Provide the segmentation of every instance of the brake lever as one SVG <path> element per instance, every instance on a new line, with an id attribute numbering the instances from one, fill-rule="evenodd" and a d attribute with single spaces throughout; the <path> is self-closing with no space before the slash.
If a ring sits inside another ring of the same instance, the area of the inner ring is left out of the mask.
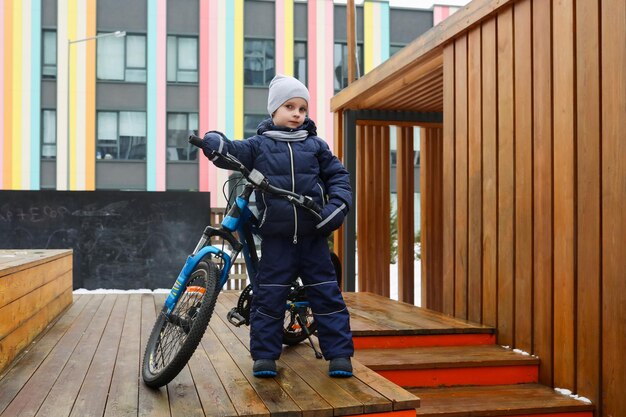
<path id="1" fill-rule="evenodd" d="M 309 196 L 303 196 L 303 200 L 302 204 L 307 208 L 313 211 L 317 214 L 321 214 L 322 208 Z"/>
<path id="2" fill-rule="evenodd" d="M 321 221 L 322 217 L 320 213 L 322 209 L 313 201 L 311 197 L 307 196 L 301 196 L 297 198 L 293 196 L 286 196 L 287 200 L 298 205 L 299 206 L 305 209 L 315 216 L 315 217 Z"/>

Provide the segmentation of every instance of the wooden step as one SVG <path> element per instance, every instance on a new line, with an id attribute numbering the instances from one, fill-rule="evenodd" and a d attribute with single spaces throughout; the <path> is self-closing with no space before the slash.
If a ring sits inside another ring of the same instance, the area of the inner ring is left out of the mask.
<path id="1" fill-rule="evenodd" d="M 476 346 L 422 347 L 395 349 L 365 349 L 355 351 L 355 357 L 359 362 L 402 387 L 428 387 L 466 385 L 488 385 L 534 383 L 538 381 L 538 373 L 539 359 L 528 355 L 524 355 L 496 345 L 480 345 Z"/>
<path id="2" fill-rule="evenodd" d="M 397 301 L 371 293 L 363 292 L 356 293 L 344 292 L 343 296 L 350 312 L 351 327 L 355 349 L 416 347 L 421 346 L 449 346 L 487 344 L 495 344 L 495 332 L 494 328 L 452 317 L 439 312 Z"/>
<path id="3" fill-rule="evenodd" d="M 593 404 L 574 399 L 559 393 L 548 387 L 536 384 L 524 384 L 520 385 L 511 385 L 435 388 L 414 388 L 408 390 L 421 399 L 421 404 L 416 416 L 431 417 L 455 417 L 468 416 L 475 417 L 490 416 L 545 417 L 553 415 L 557 417 L 593 417 Z"/>

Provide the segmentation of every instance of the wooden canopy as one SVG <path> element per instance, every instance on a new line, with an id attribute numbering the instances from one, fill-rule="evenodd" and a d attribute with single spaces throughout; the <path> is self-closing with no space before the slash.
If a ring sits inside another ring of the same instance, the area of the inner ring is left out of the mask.
<path id="1" fill-rule="evenodd" d="M 436 112 L 443 112 L 443 46 L 459 33 L 497 11 L 512 0 L 475 0 L 415 40 L 382 64 L 335 95 L 331 100 L 331 111 L 336 112 L 346 109 L 367 109 Z"/>

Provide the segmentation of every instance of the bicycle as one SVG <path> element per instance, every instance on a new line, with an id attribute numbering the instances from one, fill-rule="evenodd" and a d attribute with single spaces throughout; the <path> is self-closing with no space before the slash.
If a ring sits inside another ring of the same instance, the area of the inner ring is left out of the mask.
<path id="1" fill-rule="evenodd" d="M 254 278 L 259 263 L 253 232 L 258 223 L 248 204 L 253 191 L 258 190 L 283 197 L 298 207 L 302 207 L 321 220 L 321 207 L 309 197 L 272 186 L 262 173 L 254 169 L 250 171 L 232 155 L 213 152 L 211 158 L 219 158 L 228 169 L 241 173 L 247 182 L 241 192 L 230 206 L 219 228 L 207 226 L 193 252 L 188 257 L 159 314 L 148 339 L 142 365 L 142 376 L 146 385 L 153 388 L 164 386 L 176 377 L 190 359 L 203 336 L 210 320 L 219 294 L 228 279 L 230 269 L 239 254 L 243 253 L 250 281 Z M 283 344 L 294 345 L 308 339 L 318 359 L 323 357 L 310 339 L 317 327 L 301 281 L 297 279 L 292 284 L 285 308 L 285 323 L 283 329 Z M 235 307 L 228 312 L 227 319 L 233 326 L 249 325 L 253 292 L 251 283 L 242 292 Z M 188 142 L 200 148 L 202 143 L 201 138 L 191 134 Z M 211 244 L 211 238 L 216 236 L 223 242 L 220 248 Z M 339 279 L 338 260 L 335 255 L 333 262 Z"/>

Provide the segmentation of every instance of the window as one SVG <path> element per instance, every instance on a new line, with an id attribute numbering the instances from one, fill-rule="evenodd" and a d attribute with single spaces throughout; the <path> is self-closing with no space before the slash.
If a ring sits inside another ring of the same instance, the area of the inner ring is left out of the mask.
<path id="1" fill-rule="evenodd" d="M 56 159 L 56 110 L 42 110 L 42 133 L 41 156 L 42 159 Z"/>
<path id="2" fill-rule="evenodd" d="M 56 47 L 56 31 L 44 30 L 43 33 L 42 48 L 43 46 L 42 57 L 42 77 L 44 78 L 55 79 L 57 74 Z"/>
<path id="3" fill-rule="evenodd" d="M 198 83 L 198 37 L 167 36 L 167 82 Z"/>
<path id="4" fill-rule="evenodd" d="M 275 73 L 274 48 L 274 40 L 246 39 L 244 43 L 244 84 L 248 86 L 268 86 Z"/>
<path id="5" fill-rule="evenodd" d="M 188 138 L 191 133 L 198 135 L 198 113 L 167 113 L 167 160 L 196 160 L 198 156 L 197 148 L 188 143 Z"/>
<path id="6" fill-rule="evenodd" d="M 146 82 L 146 39 L 145 35 L 133 35 L 129 34 L 124 37 L 104 37 L 98 40 L 97 49 L 97 76 L 98 80 L 108 80 L 132 82 Z"/>
<path id="7" fill-rule="evenodd" d="M 244 117 L 244 136 L 247 138 L 256 135 L 257 129 L 260 122 L 269 117 L 268 115 L 254 114 L 245 114 Z"/>
<path id="8" fill-rule="evenodd" d="M 115 112 L 105 111 L 97 112 L 97 136 L 96 159 L 109 159 L 142 160 L 146 158 L 146 112 L 126 111 Z"/>
<path id="9" fill-rule="evenodd" d="M 305 86 L 307 83 L 307 42 L 297 41 L 294 44 L 294 77 L 301 81 Z"/>
<path id="10" fill-rule="evenodd" d="M 348 68 L 347 64 L 348 50 L 346 43 L 334 43 L 334 62 L 335 68 L 334 87 L 336 93 L 348 85 Z M 358 79 L 358 73 L 362 74 L 364 66 L 363 49 L 363 44 L 357 44 L 358 66 L 356 69 Z"/>

